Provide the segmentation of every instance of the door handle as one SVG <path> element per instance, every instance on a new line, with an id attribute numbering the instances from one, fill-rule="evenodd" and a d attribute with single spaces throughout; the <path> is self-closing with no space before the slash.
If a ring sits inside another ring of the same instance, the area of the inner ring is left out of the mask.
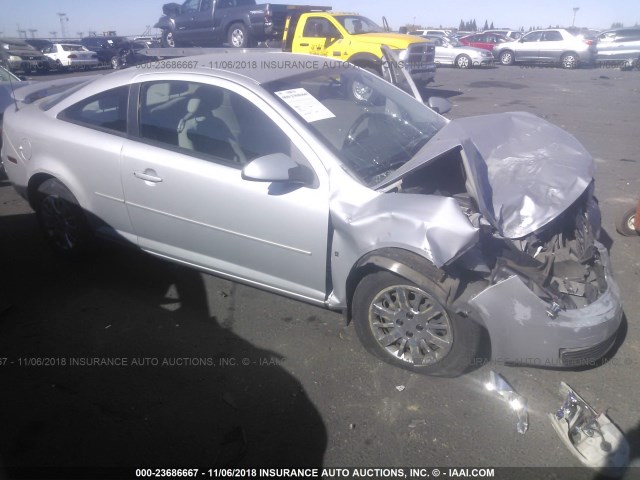
<path id="1" fill-rule="evenodd" d="M 133 173 L 135 177 L 145 181 L 155 183 L 159 183 L 163 181 L 162 178 L 158 177 L 155 171 L 151 169 L 147 169 L 144 171 L 134 171 Z"/>

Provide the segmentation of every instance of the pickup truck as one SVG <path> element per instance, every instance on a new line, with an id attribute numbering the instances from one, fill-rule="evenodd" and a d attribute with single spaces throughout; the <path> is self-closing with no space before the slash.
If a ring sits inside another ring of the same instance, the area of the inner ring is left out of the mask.
<path id="1" fill-rule="evenodd" d="M 386 32 L 374 22 L 366 17 L 352 13 L 340 13 L 325 11 L 312 11 L 298 14 L 293 14 L 288 17 L 283 38 L 283 49 L 290 52 L 315 54 L 351 63 L 385 77 L 382 46 L 385 45 L 395 52 L 405 68 L 417 85 L 424 85 L 434 80 L 436 68 L 435 61 L 435 48 L 433 44 L 417 37 L 406 34 Z"/>
<path id="2" fill-rule="evenodd" d="M 162 31 L 161 39 L 163 47 L 194 46 L 208 46 L 219 47 L 226 43 L 233 47 L 242 48 L 255 45 L 259 42 L 263 42 L 274 39 L 281 39 L 287 16 L 299 9 L 318 9 L 331 7 L 316 7 L 279 4 L 263 4 L 257 5 L 255 0 L 185 0 L 183 4 L 169 3 L 163 6 L 163 15 L 154 26 Z"/>

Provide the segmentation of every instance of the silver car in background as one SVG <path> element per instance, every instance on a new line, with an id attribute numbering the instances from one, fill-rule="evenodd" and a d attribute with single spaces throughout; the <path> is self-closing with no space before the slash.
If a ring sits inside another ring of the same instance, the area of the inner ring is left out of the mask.
<path id="1" fill-rule="evenodd" d="M 607 250 L 599 243 L 600 213 L 593 192 L 593 159 L 571 134 L 529 113 L 504 113 L 449 121 L 405 92 L 366 70 L 314 56 L 273 53 L 234 53 L 189 58 L 115 72 L 6 112 L 2 160 L 17 191 L 29 201 L 52 248 L 63 256 L 90 255 L 94 236 L 112 239 L 175 262 L 345 313 L 367 349 L 391 364 L 424 374 L 456 376 L 477 365 L 483 330 L 488 332 L 493 360 L 558 367 L 587 366 L 613 346 L 622 317 L 619 289 L 613 279 Z M 354 83 L 370 92 L 354 98 Z"/>
<path id="2" fill-rule="evenodd" d="M 611 30 L 599 33 L 597 37 L 597 61 L 599 64 L 603 63 L 625 67 L 633 67 L 640 68 L 640 27 L 630 27 Z"/>
<path id="3" fill-rule="evenodd" d="M 475 67 L 494 66 L 494 56 L 490 51 L 478 48 L 463 45 L 457 39 L 434 35 L 423 35 L 422 37 L 435 45 L 435 61 L 437 65 L 451 65 L 463 69 Z"/>
<path id="4" fill-rule="evenodd" d="M 493 50 L 494 56 L 504 65 L 511 65 L 522 62 L 559 64 L 564 68 L 569 69 L 576 68 L 582 64 L 593 64 L 596 58 L 596 44 L 590 39 L 586 39 L 580 36 L 575 36 L 565 29 L 547 29 L 533 31 L 526 34 L 519 39 L 514 41 L 496 45 Z"/>

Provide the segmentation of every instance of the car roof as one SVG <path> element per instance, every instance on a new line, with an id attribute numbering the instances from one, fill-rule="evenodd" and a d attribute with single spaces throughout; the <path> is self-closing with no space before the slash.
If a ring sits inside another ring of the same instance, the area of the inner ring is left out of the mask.
<path id="1" fill-rule="evenodd" d="M 138 68 L 126 69 L 108 74 L 99 78 L 94 82 L 117 83 L 121 84 L 146 75 L 154 75 L 160 73 L 195 73 L 225 78 L 251 84 L 262 84 L 300 74 L 331 68 L 356 68 L 343 62 L 315 55 L 290 53 L 278 51 L 263 50 L 259 52 L 248 51 L 242 52 L 228 51 L 224 53 L 207 54 L 180 58 L 173 62 L 164 61 L 156 63 L 157 67 L 152 69 Z M 222 68 L 214 68 L 218 65 Z"/>

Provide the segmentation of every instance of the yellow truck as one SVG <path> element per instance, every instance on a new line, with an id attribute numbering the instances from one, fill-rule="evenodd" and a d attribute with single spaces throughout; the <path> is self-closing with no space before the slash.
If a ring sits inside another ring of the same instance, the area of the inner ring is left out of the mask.
<path id="1" fill-rule="evenodd" d="M 283 38 L 283 50 L 295 53 L 303 53 L 319 55 L 351 63 L 382 75 L 384 55 L 382 49 L 383 44 L 395 51 L 397 57 L 417 85 L 425 85 L 434 80 L 436 70 L 434 45 L 418 37 L 406 34 L 386 32 L 374 22 L 366 17 L 353 13 L 340 13 L 332 12 L 325 10 L 296 13 L 289 16 L 286 23 Z"/>

